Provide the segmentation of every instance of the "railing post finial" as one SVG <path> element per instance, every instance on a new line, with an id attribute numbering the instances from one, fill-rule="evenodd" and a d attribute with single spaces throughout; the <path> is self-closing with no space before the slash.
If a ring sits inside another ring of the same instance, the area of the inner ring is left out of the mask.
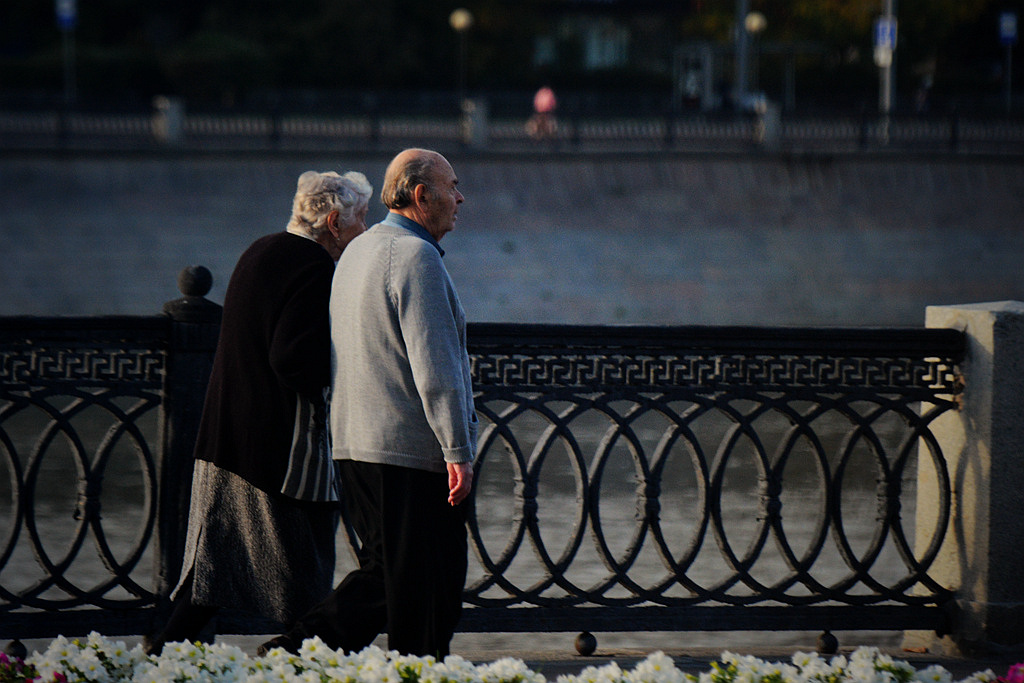
<path id="1" fill-rule="evenodd" d="M 186 296 L 193 296 L 204 297 L 208 294 L 212 287 L 212 274 L 206 266 L 196 265 L 186 266 L 179 274 L 177 281 L 179 291 Z"/>
<path id="2" fill-rule="evenodd" d="M 185 268 L 178 274 L 177 283 L 179 290 L 184 296 L 180 298 L 164 303 L 163 312 L 177 322 L 200 323 L 219 322 L 221 307 L 205 298 L 212 288 L 213 279 L 210 271 L 205 266 L 193 265 Z"/>

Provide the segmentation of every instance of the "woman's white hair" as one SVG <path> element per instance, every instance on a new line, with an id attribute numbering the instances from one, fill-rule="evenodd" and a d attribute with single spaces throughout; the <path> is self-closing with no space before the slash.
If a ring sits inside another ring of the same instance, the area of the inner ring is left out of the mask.
<path id="1" fill-rule="evenodd" d="M 326 218 L 331 211 L 338 210 L 341 224 L 349 224 L 360 210 L 367 205 L 372 194 L 372 186 L 361 172 L 350 171 L 342 175 L 332 171 L 326 172 L 306 171 L 299 176 L 290 220 L 287 227 L 288 232 L 300 233 L 316 239 L 326 229 Z"/>

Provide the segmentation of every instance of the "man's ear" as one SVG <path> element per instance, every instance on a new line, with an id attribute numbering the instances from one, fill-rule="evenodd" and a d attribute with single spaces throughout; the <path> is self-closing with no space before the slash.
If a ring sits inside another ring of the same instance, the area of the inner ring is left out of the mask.
<path id="1" fill-rule="evenodd" d="M 418 184 L 414 189 L 414 198 L 417 204 L 424 203 L 428 203 L 429 193 L 428 187 L 424 184 Z"/>

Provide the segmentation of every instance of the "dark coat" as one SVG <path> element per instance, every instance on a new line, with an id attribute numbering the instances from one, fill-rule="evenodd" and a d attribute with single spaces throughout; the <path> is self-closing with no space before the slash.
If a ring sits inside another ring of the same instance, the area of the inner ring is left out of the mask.
<path id="1" fill-rule="evenodd" d="M 288 465 L 299 395 L 320 403 L 330 378 L 330 337 L 328 308 L 334 263 L 324 248 L 312 240 L 282 231 L 256 240 L 241 256 L 226 291 L 220 334 L 194 455 L 240 476 L 254 486 L 271 494 L 280 492 Z"/>

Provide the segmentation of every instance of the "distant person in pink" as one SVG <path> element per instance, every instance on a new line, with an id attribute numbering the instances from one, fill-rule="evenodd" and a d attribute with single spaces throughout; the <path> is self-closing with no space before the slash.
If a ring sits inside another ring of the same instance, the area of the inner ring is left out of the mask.
<path id="1" fill-rule="evenodd" d="M 533 101 L 534 113 L 528 122 L 527 129 L 531 137 L 540 140 L 554 138 L 557 128 L 555 113 L 557 106 L 557 100 L 555 94 L 549 86 L 543 86 L 535 93 Z"/>

